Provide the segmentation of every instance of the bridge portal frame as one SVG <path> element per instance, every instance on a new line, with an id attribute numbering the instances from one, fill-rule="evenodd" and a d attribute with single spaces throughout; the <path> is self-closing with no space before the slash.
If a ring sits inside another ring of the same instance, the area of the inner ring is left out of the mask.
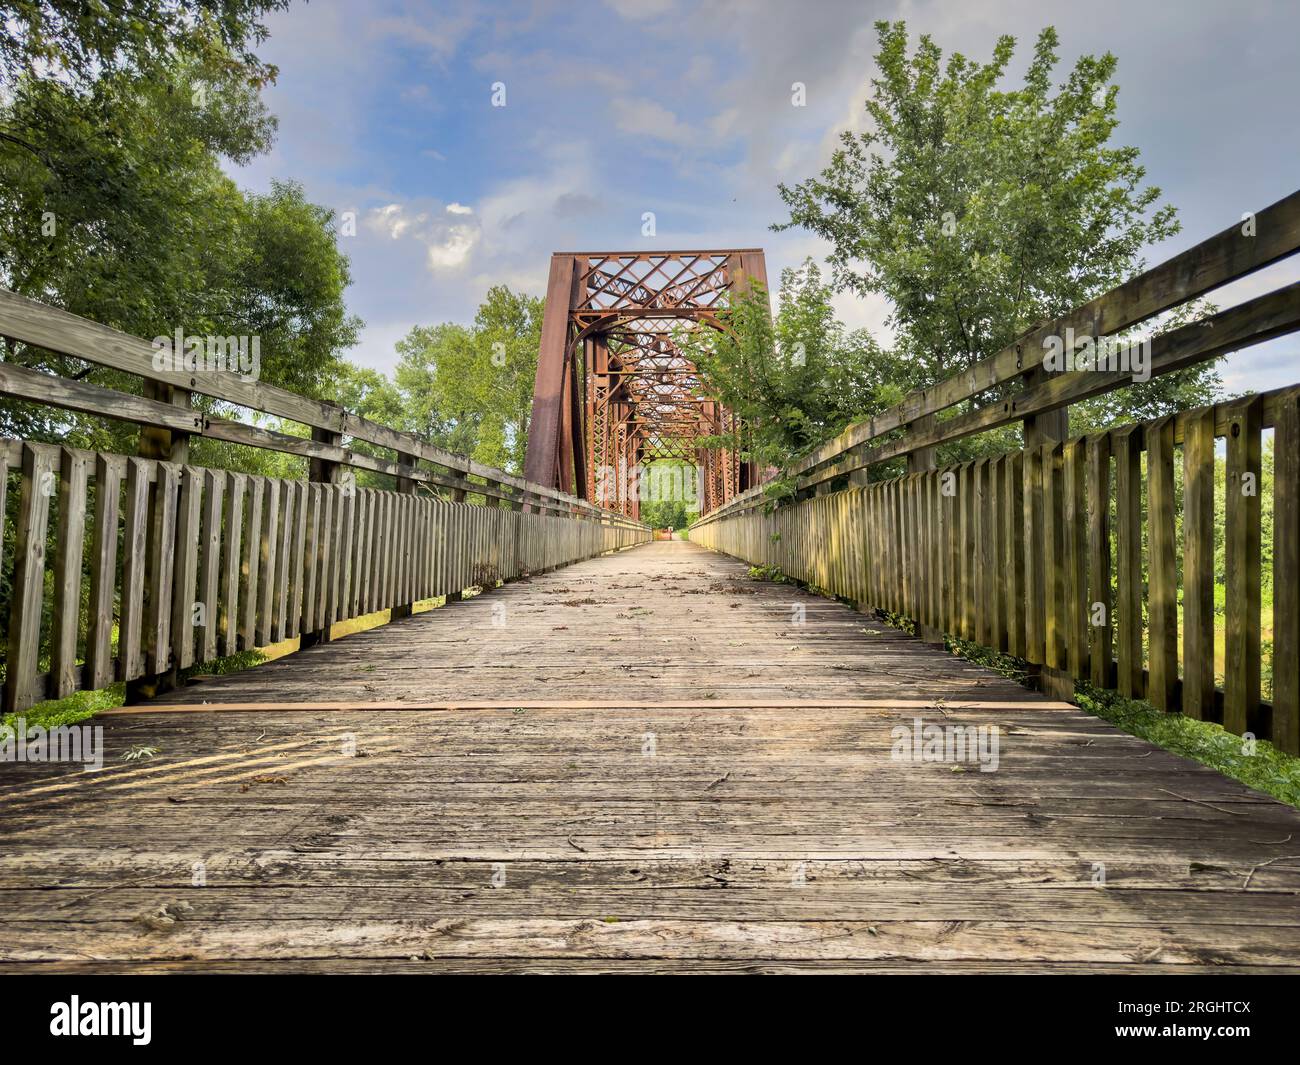
<path id="1" fill-rule="evenodd" d="M 641 499 L 630 487 L 641 464 L 648 458 L 677 458 L 694 464 L 701 472 L 701 513 L 712 511 L 758 483 L 758 467 L 731 448 L 701 448 L 692 443 L 701 437 L 733 434 L 738 427 L 734 414 L 704 393 L 695 364 L 675 343 L 672 332 L 683 327 L 726 329 L 726 314 L 732 298 L 757 283 L 767 290 L 765 257 L 761 248 L 713 250 L 604 252 L 557 252 L 551 258 L 524 477 L 582 498 L 639 521 Z"/>

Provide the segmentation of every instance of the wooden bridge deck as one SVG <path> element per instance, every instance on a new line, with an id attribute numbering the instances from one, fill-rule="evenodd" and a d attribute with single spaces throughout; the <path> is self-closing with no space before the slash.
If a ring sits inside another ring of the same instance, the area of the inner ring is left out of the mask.
<path id="1" fill-rule="evenodd" d="M 205 710 L 104 715 L 107 768 L 94 774 L 62 766 L 0 764 L 0 967 L 8 971 L 337 970 L 828 970 L 1300 971 L 1300 812 L 802 590 L 748 580 L 744 565 L 681 542 L 650 544 L 515 584 L 169 697 Z M 920 716 L 928 723 L 998 725 L 1002 731 L 998 771 L 891 760 L 891 728 Z M 152 761 L 123 762 L 124 750 L 142 744 L 159 748 Z M 327 701 L 350 709 L 284 708 Z"/>

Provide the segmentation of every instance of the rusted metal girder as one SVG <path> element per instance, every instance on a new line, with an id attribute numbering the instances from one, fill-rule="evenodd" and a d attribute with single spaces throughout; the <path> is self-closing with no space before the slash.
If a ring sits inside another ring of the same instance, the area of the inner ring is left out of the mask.
<path id="1" fill-rule="evenodd" d="M 703 328 L 725 329 L 732 298 L 754 281 L 767 287 L 764 255 L 760 248 L 704 251 L 556 253 L 551 261 L 525 467 L 527 479 L 573 493 L 635 519 L 640 515 L 636 476 L 644 463 L 659 459 L 678 459 L 698 466 L 702 484 L 701 513 L 707 513 L 758 482 L 758 470 L 731 449 L 697 446 L 698 439 L 737 431 L 736 417 L 707 395 L 696 366 L 679 345 L 683 330 Z"/>

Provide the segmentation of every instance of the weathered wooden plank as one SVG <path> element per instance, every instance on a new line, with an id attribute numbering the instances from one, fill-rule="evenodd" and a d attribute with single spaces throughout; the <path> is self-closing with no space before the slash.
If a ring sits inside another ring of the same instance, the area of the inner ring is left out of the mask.
<path id="1" fill-rule="evenodd" d="M 248 489 L 248 476 L 240 473 L 226 474 L 223 517 L 224 529 L 221 545 L 221 610 L 218 621 L 218 628 L 221 635 L 221 654 L 227 656 L 235 654 L 239 649 L 239 637 L 241 613 L 241 580 L 244 557 L 243 529 L 246 497 Z"/>
<path id="2" fill-rule="evenodd" d="M 1086 441 L 1081 438 L 1068 441 L 1063 445 L 1063 499 L 1064 511 L 1062 528 L 1064 575 L 1064 635 L 1066 643 L 1066 668 L 1075 679 L 1086 679 L 1090 673 L 1087 590 L 1088 519 L 1086 489 Z"/>
<path id="3" fill-rule="evenodd" d="M 1009 654 L 1020 657 L 1025 653 L 1026 641 L 1025 626 L 1026 622 L 1024 525 L 1024 485 L 1023 452 L 1015 452 L 1008 456 L 1006 472 L 1006 488 L 1004 502 L 1004 537 L 1008 552 L 1007 566 L 1004 575 L 1005 584 L 1007 648 Z"/>
<path id="4" fill-rule="evenodd" d="M 1024 450 L 1022 464 L 1023 546 L 1024 568 L 1025 642 L 1023 657 L 1030 663 L 1043 665 L 1045 649 L 1047 585 L 1045 583 L 1044 552 L 1044 485 L 1043 456 L 1041 447 L 1029 447 Z"/>
<path id="5" fill-rule="evenodd" d="M 1117 586 L 1115 619 L 1117 630 L 1118 691 L 1126 697 L 1141 698 L 1145 695 L 1143 678 L 1142 569 L 1142 498 L 1141 453 L 1143 434 L 1141 427 L 1133 426 L 1112 433 L 1112 446 L 1116 461 L 1116 518 Z"/>
<path id="6" fill-rule="evenodd" d="M 80 688 L 80 671 L 78 660 L 81 608 L 82 571 L 85 536 L 86 512 L 88 503 L 87 484 L 91 456 L 85 452 L 61 448 L 58 491 L 58 524 L 54 573 L 54 597 L 50 655 L 50 694 L 55 698 L 63 698 Z"/>
<path id="7" fill-rule="evenodd" d="M 6 660 L 5 707 L 11 713 L 21 712 L 45 696 L 38 684 L 46 546 L 50 500 L 58 490 L 57 470 L 60 457 L 58 449 L 44 445 L 24 444 L 22 450 L 19 507 L 15 530 L 15 553 Z"/>
<path id="8" fill-rule="evenodd" d="M 298 514 L 303 510 L 298 485 L 294 482 L 283 482 L 281 486 L 281 504 L 282 518 L 279 529 L 279 540 L 277 548 L 278 560 L 273 600 L 273 609 L 271 635 L 274 642 L 287 639 L 291 625 L 289 616 L 292 605 L 291 593 L 294 585 L 301 577 L 301 553 L 295 548 L 298 541 Z"/>
<path id="9" fill-rule="evenodd" d="M 148 553 L 146 672 L 157 675 L 167 672 L 172 660 L 173 577 L 177 552 L 177 509 L 183 468 L 171 462 L 158 462 L 156 466 L 156 475 L 151 506 L 152 517 Z"/>
<path id="10" fill-rule="evenodd" d="M 28 368 L 13 362 L 0 362 L 0 393 L 48 406 L 88 413 L 120 421 L 193 433 L 202 431 L 204 422 L 202 413 L 167 403 L 105 388 L 85 381 L 62 377 Z"/>
<path id="11" fill-rule="evenodd" d="M 410 496 L 406 494 L 401 494 L 392 499 L 394 544 L 392 555 L 392 598 L 394 606 L 406 606 L 410 602 L 407 585 L 408 580 L 409 523 Z M 482 513 L 477 508 L 475 512 L 476 517 Z"/>
<path id="12" fill-rule="evenodd" d="M 1004 653 L 1008 647 L 1007 612 L 1008 571 L 1010 567 L 1010 546 L 1004 534 L 1005 526 L 1006 499 L 1011 455 L 1001 455 L 990 463 L 990 496 L 987 506 L 987 535 L 993 543 L 990 581 L 991 593 L 988 606 L 990 619 L 989 646 Z"/>
<path id="13" fill-rule="evenodd" d="M 147 618 L 145 606 L 145 590 L 151 567 L 148 555 L 150 482 L 148 466 L 144 460 L 129 457 L 126 462 L 127 475 L 123 537 L 123 571 L 119 644 L 120 679 L 127 681 L 136 679 L 144 674 Z"/>
<path id="14" fill-rule="evenodd" d="M 996 646 L 997 640 L 995 633 L 996 596 L 995 589 L 998 577 L 994 539 L 994 518 L 996 507 L 996 495 L 994 487 L 995 468 L 986 457 L 975 465 L 975 496 L 978 573 L 977 610 L 978 614 L 977 639 L 986 646 Z"/>
<path id="15" fill-rule="evenodd" d="M 1225 486 L 1226 519 L 1225 538 L 1226 572 L 1226 644 L 1224 698 L 1224 728 L 1238 734 L 1259 729 L 1261 568 L 1260 487 L 1261 467 L 1261 405 L 1257 396 L 1229 408 Z"/>
<path id="16" fill-rule="evenodd" d="M 1064 553 L 1065 536 L 1063 526 L 1065 511 L 1063 484 L 1063 445 L 1059 443 L 1043 443 L 1041 447 L 1041 475 L 1042 491 L 1044 598 L 1044 664 L 1052 669 L 1063 671 L 1067 666 L 1065 651 L 1066 623 L 1064 612 L 1067 564 Z"/>
<path id="17" fill-rule="evenodd" d="M 1272 741 L 1280 749 L 1292 755 L 1300 755 L 1300 391 L 1291 393 L 1279 406 L 1274 432 L 1273 560 Z"/>
<path id="18" fill-rule="evenodd" d="M 258 599 L 259 603 L 255 639 L 257 645 L 262 646 L 277 642 L 275 623 L 276 590 L 278 582 L 277 565 L 281 563 L 279 546 L 281 518 L 280 514 L 283 482 L 269 478 L 264 484 L 265 494 L 263 513 L 259 536 Z"/>
<path id="19" fill-rule="evenodd" d="M 260 589 L 264 578 L 261 572 L 264 514 L 267 493 L 266 478 L 250 476 L 248 490 L 248 515 L 242 551 L 239 635 L 240 650 L 248 650 L 257 646 L 260 632 L 259 625 Z"/>
<path id="20" fill-rule="evenodd" d="M 1173 422 L 1171 418 L 1163 418 L 1147 426 L 1149 581 L 1149 667 L 1148 700 L 1158 709 L 1172 711 L 1179 708 L 1177 696 L 1178 663 L 1176 530 L 1175 526 Z"/>
<path id="21" fill-rule="evenodd" d="M 335 603 L 332 620 L 337 622 L 351 616 L 352 606 L 352 584 L 355 544 L 355 514 L 357 501 L 355 485 L 349 482 L 342 487 L 339 502 L 339 521 L 340 537 L 336 554 L 338 562 L 338 581 L 336 586 Z"/>
<path id="22" fill-rule="evenodd" d="M 218 636 L 221 625 L 221 551 L 223 506 L 227 476 L 223 471 L 205 470 L 202 475 L 203 494 L 200 537 L 202 545 L 198 599 L 202 606 L 199 631 L 199 661 L 210 662 L 218 657 Z"/>
<path id="23" fill-rule="evenodd" d="M 354 519 L 356 523 L 352 581 L 350 591 L 350 616 L 358 616 L 366 613 L 366 601 L 369 572 L 369 544 L 370 494 L 368 490 L 358 488 L 354 494 Z"/>
<path id="24" fill-rule="evenodd" d="M 914 501 L 914 493 L 917 475 L 905 472 L 897 481 L 898 516 L 899 526 L 899 557 L 904 570 L 899 574 L 903 609 L 901 614 L 914 621 L 917 617 L 918 585 L 922 576 L 917 559 L 920 544 L 916 524 Z"/>
<path id="25" fill-rule="evenodd" d="M 1110 437 L 1103 433 L 1087 438 L 1087 503 L 1088 557 L 1086 617 L 1091 684 L 1099 688 L 1114 687 L 1114 648 L 1112 620 L 1115 608 L 1111 585 L 1110 460 Z"/>
<path id="26" fill-rule="evenodd" d="M 196 625 L 200 613 L 196 611 L 196 587 L 199 571 L 199 549 L 202 538 L 201 519 L 202 494 L 204 471 L 185 465 L 181 478 L 181 491 L 174 548 L 176 559 L 171 607 L 171 636 L 174 664 L 183 670 L 195 662 Z"/>
<path id="27" fill-rule="evenodd" d="M 330 485 L 321 485 L 320 520 L 321 530 L 315 564 L 317 582 L 312 631 L 321 630 L 327 633 L 331 620 L 329 616 L 333 606 L 333 585 L 336 578 L 332 568 L 336 538 L 334 503 L 337 497 L 337 491 Z"/>
<path id="28" fill-rule="evenodd" d="M 395 548 L 394 493 L 382 491 L 377 494 L 377 550 L 375 580 L 378 599 L 376 604 L 378 609 L 387 609 L 394 605 L 392 578 L 393 568 L 393 556 Z"/>
<path id="29" fill-rule="evenodd" d="M 1183 580 L 1183 667 L 1182 712 L 1191 718 L 1217 720 L 1216 706 L 1214 589 L 1215 579 L 1214 517 L 1215 413 L 1211 406 L 1189 414 L 1185 420 L 1183 453 L 1184 467 L 1183 523 L 1184 543 Z"/>
<path id="30" fill-rule="evenodd" d="M 313 487 L 319 491 L 320 486 L 299 482 L 295 484 L 296 506 L 293 552 L 294 563 L 291 572 L 291 597 L 287 605 L 286 637 L 300 637 L 308 570 L 315 574 L 315 568 L 307 558 L 308 524 L 311 514 L 311 502 L 308 494 Z"/>
<path id="31" fill-rule="evenodd" d="M 305 540 L 301 564 L 301 572 L 295 584 L 295 608 L 293 612 L 296 620 L 294 627 L 304 633 L 316 632 L 317 627 L 317 596 L 320 573 L 319 562 L 321 551 L 322 520 L 322 486 L 318 484 L 305 485 Z"/>
<path id="32" fill-rule="evenodd" d="M 95 517 L 91 561 L 91 577 L 86 646 L 86 672 L 88 685 L 92 690 L 106 687 L 115 680 L 112 638 L 114 623 L 118 539 L 123 479 L 126 472 L 126 462 L 123 457 L 99 454 L 95 458 Z M 124 585 L 123 600 L 127 597 Z"/>
<path id="33" fill-rule="evenodd" d="M 976 640 L 976 529 L 978 522 L 975 493 L 975 463 L 969 462 L 960 466 L 959 483 L 960 567 L 960 635 L 967 640 Z"/>

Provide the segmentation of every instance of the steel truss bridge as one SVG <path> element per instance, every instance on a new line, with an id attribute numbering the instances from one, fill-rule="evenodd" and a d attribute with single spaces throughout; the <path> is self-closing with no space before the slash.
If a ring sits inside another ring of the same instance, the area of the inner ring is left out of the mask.
<path id="1" fill-rule="evenodd" d="M 766 288 L 766 265 L 761 249 L 683 251 L 555 253 L 551 261 L 525 471 L 526 479 L 576 495 L 634 520 L 641 515 L 636 473 L 647 463 L 667 459 L 682 461 L 700 470 L 701 513 L 711 512 L 758 483 L 757 468 L 731 447 L 701 446 L 702 438 L 738 435 L 741 429 L 734 414 L 708 395 L 689 350 L 692 332 L 704 328 L 725 330 L 733 298 L 756 282 Z"/>

